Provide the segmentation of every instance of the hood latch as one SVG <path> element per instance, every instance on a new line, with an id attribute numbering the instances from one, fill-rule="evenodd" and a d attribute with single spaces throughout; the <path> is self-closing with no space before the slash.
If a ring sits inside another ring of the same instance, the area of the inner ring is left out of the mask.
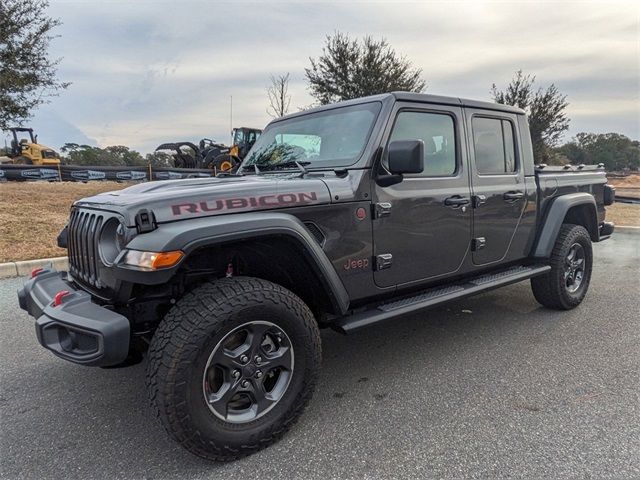
<path id="1" fill-rule="evenodd" d="M 152 211 L 150 211 L 143 209 L 136 214 L 135 218 L 135 222 L 137 230 L 139 234 L 151 232 L 157 228 L 155 217 Z"/>

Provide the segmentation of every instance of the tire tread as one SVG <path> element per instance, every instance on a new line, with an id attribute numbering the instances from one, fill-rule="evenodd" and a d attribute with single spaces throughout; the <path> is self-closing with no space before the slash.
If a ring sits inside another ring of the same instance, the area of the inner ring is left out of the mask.
<path id="1" fill-rule="evenodd" d="M 572 243 L 580 237 L 586 238 L 590 243 L 590 238 L 586 229 L 582 225 L 568 224 L 563 224 L 558 234 L 549 262 L 552 268 L 550 272 L 545 275 L 538 276 L 531 279 L 531 285 L 534 296 L 539 303 L 546 307 L 559 310 L 566 310 L 571 309 L 580 304 L 586 293 L 590 279 L 590 275 L 585 279 L 586 283 L 583 293 L 577 301 L 571 301 L 567 299 L 559 278 L 561 272 L 557 271 L 564 266 L 565 255 L 563 251 L 567 244 Z"/>
<path id="2" fill-rule="evenodd" d="M 278 285 L 261 279 L 249 277 L 236 277 L 223 279 L 202 285 L 182 297 L 160 323 L 150 344 L 145 379 L 152 412 L 159 419 L 170 436 L 192 453 L 211 460 L 220 461 L 231 461 L 253 453 L 277 441 L 297 420 L 311 398 L 317 379 L 318 368 L 314 369 L 313 374 L 303 379 L 303 386 L 282 421 L 271 426 L 261 438 L 252 438 L 250 442 L 237 449 L 215 443 L 204 438 L 198 428 L 191 428 L 186 402 L 175 397 L 176 378 L 181 368 L 186 369 L 183 351 L 195 347 L 193 338 L 212 337 L 224 327 L 225 322 L 236 308 L 241 307 L 249 300 L 266 303 L 270 302 L 283 304 L 302 320 L 310 349 L 315 355 L 315 366 L 321 363 L 321 341 L 316 321 L 306 304 L 290 291 Z M 210 323 L 212 317 L 218 319 L 212 332 Z"/>

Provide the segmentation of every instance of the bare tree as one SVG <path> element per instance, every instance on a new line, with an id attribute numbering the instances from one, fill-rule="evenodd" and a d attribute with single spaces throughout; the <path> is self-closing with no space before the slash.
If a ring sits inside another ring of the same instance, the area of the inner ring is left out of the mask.
<path id="1" fill-rule="evenodd" d="M 274 118 L 282 117 L 288 113 L 291 101 L 291 95 L 288 94 L 288 86 L 290 78 L 290 73 L 286 73 L 286 75 L 270 76 L 271 84 L 267 89 L 269 101 L 269 106 L 267 109 L 267 113 Z"/>

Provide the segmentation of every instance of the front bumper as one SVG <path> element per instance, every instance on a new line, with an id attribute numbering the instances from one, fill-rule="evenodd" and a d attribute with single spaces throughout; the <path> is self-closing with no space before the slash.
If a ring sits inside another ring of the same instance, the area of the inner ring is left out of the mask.
<path id="1" fill-rule="evenodd" d="M 90 295 L 65 279 L 67 273 L 46 269 L 25 283 L 24 287 L 18 290 L 19 306 L 36 319 L 36 333 L 39 343 L 59 357 L 72 362 L 88 366 L 112 366 L 121 363 L 127 358 L 130 338 L 130 325 L 127 318 L 93 302 Z M 61 291 L 69 291 L 63 296 L 59 305 L 54 305 L 54 296 Z"/>

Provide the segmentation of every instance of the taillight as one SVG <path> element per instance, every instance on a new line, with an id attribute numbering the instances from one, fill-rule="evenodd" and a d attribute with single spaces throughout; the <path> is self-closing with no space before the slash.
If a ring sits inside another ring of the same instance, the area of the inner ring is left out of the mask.
<path id="1" fill-rule="evenodd" d="M 604 184 L 604 189 L 603 202 L 605 206 L 612 205 L 615 201 L 615 189 L 612 185 Z"/>

